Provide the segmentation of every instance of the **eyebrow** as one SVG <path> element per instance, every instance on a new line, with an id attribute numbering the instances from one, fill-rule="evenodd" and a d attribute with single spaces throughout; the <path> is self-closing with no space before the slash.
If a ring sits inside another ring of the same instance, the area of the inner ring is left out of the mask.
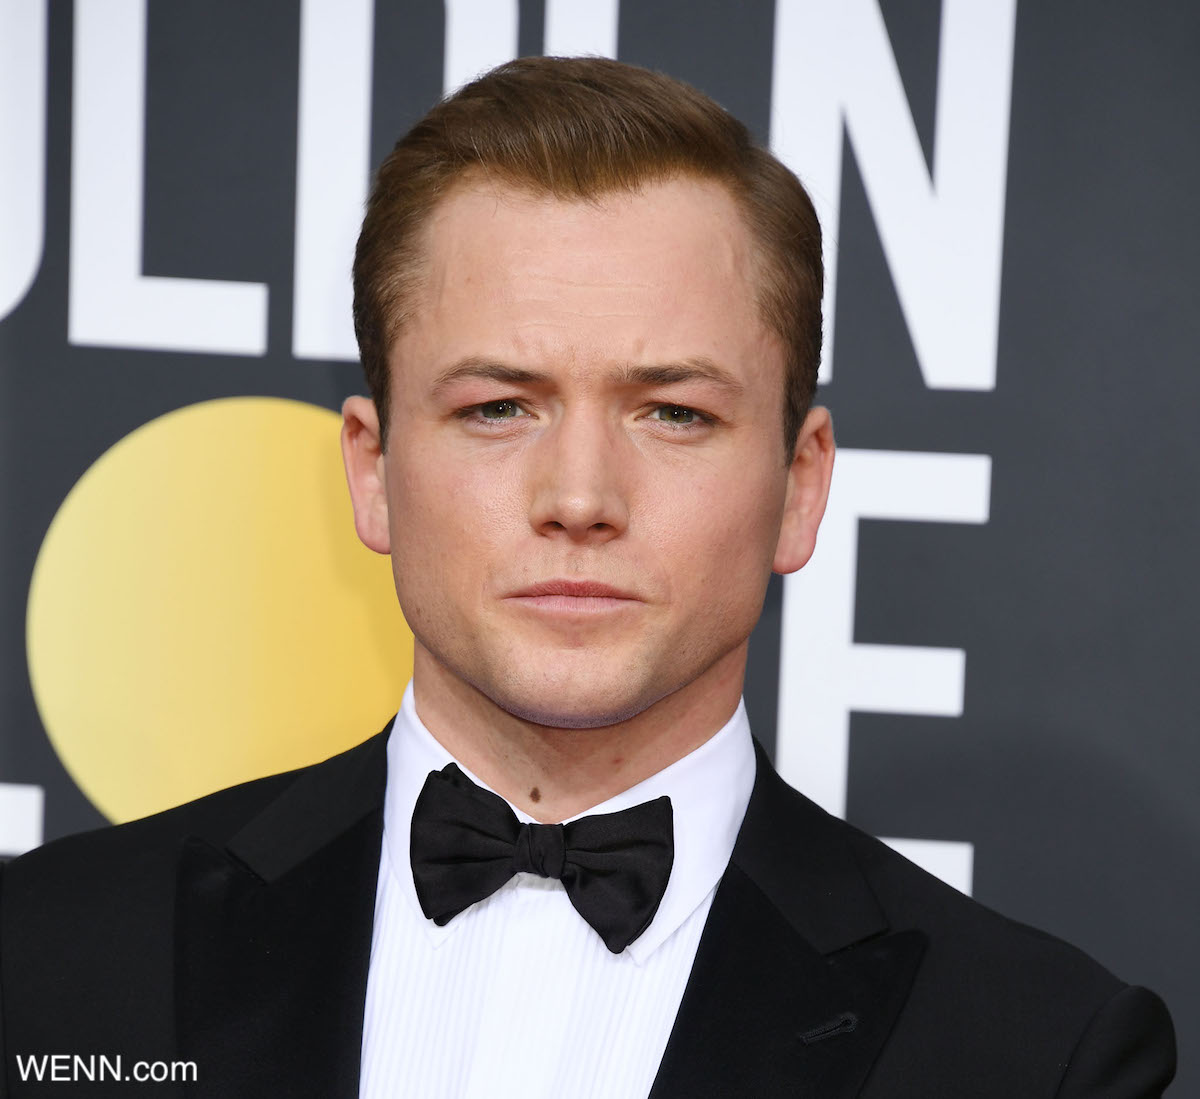
<path id="1" fill-rule="evenodd" d="M 739 397 L 744 391 L 744 386 L 732 374 L 704 355 L 673 363 L 624 366 L 617 375 L 618 384 L 629 386 L 667 385 L 699 380 L 714 384 Z M 553 379 L 549 374 L 478 357 L 467 357 L 444 370 L 433 380 L 432 393 L 436 396 L 454 383 L 466 379 L 486 379 L 513 384 L 534 385 L 550 383 Z"/>

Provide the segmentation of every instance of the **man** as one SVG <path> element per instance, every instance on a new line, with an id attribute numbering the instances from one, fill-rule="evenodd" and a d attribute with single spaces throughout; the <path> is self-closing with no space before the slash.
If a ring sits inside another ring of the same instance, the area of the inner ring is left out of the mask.
<path id="1" fill-rule="evenodd" d="M 1174 1072 L 1173 1032 L 1164 1005 L 1149 991 L 1125 985 L 1073 948 L 986 911 L 785 787 L 753 744 L 740 697 L 748 643 L 770 573 L 799 570 L 812 552 L 833 469 L 831 418 L 812 404 L 820 342 L 820 234 L 802 186 L 713 102 L 671 79 L 606 60 L 526 59 L 494 70 L 432 110 L 379 170 L 355 262 L 355 323 L 372 396 L 344 403 L 343 450 L 359 538 L 391 559 L 399 601 L 415 638 L 414 674 L 399 714 L 385 732 L 325 764 L 241 786 L 139 823 L 49 845 L 6 868 L 0 905 L 6 1082 L 12 1096 L 53 1093 L 20 1077 L 19 1057 L 65 1051 L 195 1063 L 194 1094 L 352 1096 L 1147 1096 L 1160 1095 Z"/>

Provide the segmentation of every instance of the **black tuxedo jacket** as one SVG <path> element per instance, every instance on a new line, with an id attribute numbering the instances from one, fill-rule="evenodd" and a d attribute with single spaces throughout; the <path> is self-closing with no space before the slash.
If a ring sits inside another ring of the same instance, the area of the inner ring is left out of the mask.
<path id="1" fill-rule="evenodd" d="M 142 821 L 54 842 L 8 864 L 0 878 L 0 991 L 6 1096 L 79 1096 L 357 1097 L 362 1022 L 380 844 L 386 766 L 385 733 L 319 765 L 239 786 Z M 1153 992 L 1125 985 L 1074 948 L 988 911 L 920 870 L 877 841 L 827 814 L 782 782 L 759 751 L 758 777 L 731 861 L 718 888 L 677 1018 L 652 1092 L 652 1099 L 738 1097 L 1079 1099 L 1158 1096 L 1174 1074 L 1174 1039 L 1168 1012 Z M 99 1076 L 154 1061 L 195 1063 L 195 1084 L 78 1083 L 81 1066 Z M 61 1083 L 22 1080 L 32 1055 L 80 1055 Z"/>

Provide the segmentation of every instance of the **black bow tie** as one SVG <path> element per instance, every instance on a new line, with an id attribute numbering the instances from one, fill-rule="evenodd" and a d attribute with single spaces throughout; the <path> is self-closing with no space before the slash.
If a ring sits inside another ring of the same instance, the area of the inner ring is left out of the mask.
<path id="1" fill-rule="evenodd" d="M 619 953 L 646 929 L 657 910 L 669 879 L 673 856 L 672 809 L 667 795 L 618 812 L 583 817 L 565 824 L 521 824 L 503 798 L 474 784 L 453 762 L 440 771 L 430 773 L 415 803 L 411 834 L 411 860 L 417 896 L 425 915 L 441 926 L 474 903 L 491 895 L 520 871 L 560 879 L 573 906 L 603 940 L 610 952 Z"/>

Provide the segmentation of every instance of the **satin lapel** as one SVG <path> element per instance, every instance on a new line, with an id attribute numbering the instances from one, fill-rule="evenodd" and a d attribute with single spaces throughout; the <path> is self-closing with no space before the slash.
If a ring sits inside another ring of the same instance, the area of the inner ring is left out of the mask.
<path id="1" fill-rule="evenodd" d="M 382 801 L 386 773 L 385 732 L 357 748 L 303 773 L 225 846 L 200 837 L 187 840 L 181 857 L 176 896 L 176 1014 L 180 1057 L 197 1063 L 196 1095 L 229 1097 L 302 1096 L 324 1099 L 357 1097 L 363 1013 L 382 825 Z"/>
<path id="2" fill-rule="evenodd" d="M 845 1098 L 857 1097 L 902 1008 L 927 943 L 922 931 L 888 932 L 886 921 L 847 841 L 845 827 L 782 783 L 760 751 L 758 777 L 731 862 L 714 898 L 685 994 L 650 1099 L 693 1099 L 734 1095 Z"/>

